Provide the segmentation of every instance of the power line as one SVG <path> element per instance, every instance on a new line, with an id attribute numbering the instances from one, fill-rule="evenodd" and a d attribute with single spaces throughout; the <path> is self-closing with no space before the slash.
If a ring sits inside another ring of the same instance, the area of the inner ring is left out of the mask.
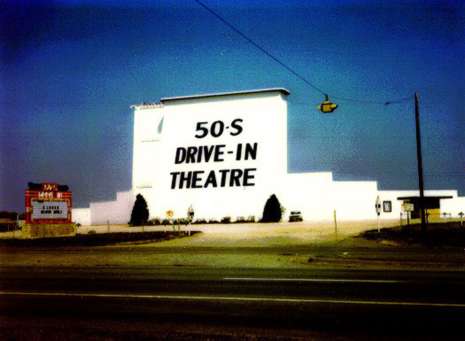
<path id="1" fill-rule="evenodd" d="M 386 101 L 381 101 L 369 100 L 352 98 L 337 96 L 331 96 L 331 98 L 338 99 L 339 101 L 343 101 L 354 102 L 370 104 L 386 105 L 396 104 L 412 100 L 412 97 L 407 97 Z"/>
<path id="2" fill-rule="evenodd" d="M 207 6 L 199 0 L 193 0 L 197 3 L 227 26 L 238 34 L 269 57 L 286 69 L 288 71 L 308 85 L 315 90 L 324 95 L 327 95 L 324 91 L 309 81 L 286 64 L 268 51 L 263 47 L 250 38 L 245 34 L 228 21 Z"/>
<path id="3" fill-rule="evenodd" d="M 274 55 L 265 48 L 249 37 L 235 26 L 205 4 L 199 0 L 194 0 L 198 5 L 202 7 L 212 15 L 214 16 L 224 24 L 266 55 L 284 68 L 289 72 L 322 95 L 329 96 L 328 93 L 318 86 L 311 82 L 280 59 Z M 402 102 L 407 100 L 407 98 L 403 98 L 387 101 L 381 102 L 383 101 L 368 100 L 346 97 L 334 96 L 330 96 L 332 98 L 348 102 L 353 102 L 371 104 L 384 105 L 388 105 Z M 408 98 L 409 101 L 412 98 Z"/>
<path id="4" fill-rule="evenodd" d="M 305 78 L 272 54 L 241 31 L 221 16 L 214 11 L 198 0 L 195 0 L 197 3 L 210 13 L 246 40 L 265 54 L 283 67 L 288 71 L 308 85 L 315 90 L 319 92 L 324 95 L 327 95 L 324 91 L 309 81 Z"/>
<path id="5" fill-rule="evenodd" d="M 412 100 L 412 96 L 407 97 L 401 98 L 400 98 L 396 100 L 385 101 L 387 102 L 383 103 L 386 105 L 395 104 L 407 101 L 411 101 Z"/>

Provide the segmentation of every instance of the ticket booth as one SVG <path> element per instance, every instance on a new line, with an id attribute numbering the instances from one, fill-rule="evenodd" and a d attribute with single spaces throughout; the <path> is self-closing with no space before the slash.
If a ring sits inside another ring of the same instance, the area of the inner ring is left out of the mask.
<path id="1" fill-rule="evenodd" d="M 433 218 L 439 218 L 441 213 L 440 210 L 440 199 L 449 199 L 453 196 L 424 196 L 424 208 L 428 217 Z M 420 217 L 420 196 L 406 196 L 404 197 L 398 197 L 397 199 L 402 201 L 402 205 L 409 204 L 413 205 L 413 209 L 411 212 L 411 218 L 415 219 Z"/>

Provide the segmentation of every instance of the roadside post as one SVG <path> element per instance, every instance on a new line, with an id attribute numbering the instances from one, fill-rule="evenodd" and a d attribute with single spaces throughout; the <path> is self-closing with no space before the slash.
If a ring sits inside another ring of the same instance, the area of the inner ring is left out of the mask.
<path id="1" fill-rule="evenodd" d="M 410 219 L 411 213 L 414 209 L 414 204 L 412 203 L 403 203 L 401 206 L 401 207 L 404 213 L 405 212 L 407 219 L 407 225 L 410 225 Z"/>
<path id="2" fill-rule="evenodd" d="M 378 233 L 380 233 L 380 222 L 381 204 L 380 198 L 381 197 L 377 196 L 375 204 L 375 207 L 377 215 L 377 225 Z"/>
<path id="3" fill-rule="evenodd" d="M 16 223 L 14 227 L 13 228 L 13 239 L 17 238 L 16 237 L 16 230 L 18 227 L 18 213 L 16 213 Z M 9 227 L 8 228 L 9 230 Z"/>
<path id="4" fill-rule="evenodd" d="M 175 227 L 174 220 L 172 220 L 172 218 L 174 215 L 174 211 L 172 210 L 167 210 L 166 213 L 167 220 L 171 221 L 173 226 L 173 230 L 175 233 Z"/>
<path id="5" fill-rule="evenodd" d="M 337 216 L 336 209 L 333 210 L 333 215 L 335 230 L 335 238 L 337 241 L 338 237 L 337 221 Z"/>
<path id="6" fill-rule="evenodd" d="M 195 213 L 193 208 L 191 204 L 188 209 L 187 216 L 188 214 L 188 236 L 192 235 L 191 234 L 191 226 Z"/>
<path id="7" fill-rule="evenodd" d="M 459 212 L 458 215 L 459 215 L 461 219 L 460 224 L 462 228 L 463 226 L 463 222 L 464 212 Z"/>
<path id="8" fill-rule="evenodd" d="M 16 229 L 20 229 L 19 222 L 19 215 L 20 214 L 16 213 L 16 225 L 14 231 L 16 231 Z M 14 233 L 14 237 L 16 234 L 17 233 Z"/>

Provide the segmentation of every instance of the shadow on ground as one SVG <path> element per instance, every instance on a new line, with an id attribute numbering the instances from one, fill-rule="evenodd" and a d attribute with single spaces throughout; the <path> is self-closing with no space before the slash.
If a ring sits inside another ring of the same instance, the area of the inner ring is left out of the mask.
<path id="1" fill-rule="evenodd" d="M 153 232 L 147 232 L 127 233 L 121 232 L 115 233 L 78 235 L 71 237 L 61 237 L 32 239 L 6 239 L 0 240 L 0 246 L 30 247 L 33 246 L 47 247 L 70 246 L 100 246 L 128 242 L 142 242 L 146 243 L 151 242 L 156 242 L 180 238 L 199 233 L 198 231 L 187 232 L 185 231 L 171 232 L 155 231 Z"/>
<path id="2" fill-rule="evenodd" d="M 363 232 L 357 237 L 375 241 L 392 241 L 400 244 L 415 245 L 415 244 L 428 246 L 447 247 L 465 247 L 465 225 L 462 227 L 460 222 L 451 222 L 449 223 L 436 223 L 428 224 L 426 231 L 422 231 L 420 224 L 416 224 L 407 226 L 388 228 L 382 228 L 379 233 L 376 229 Z"/>

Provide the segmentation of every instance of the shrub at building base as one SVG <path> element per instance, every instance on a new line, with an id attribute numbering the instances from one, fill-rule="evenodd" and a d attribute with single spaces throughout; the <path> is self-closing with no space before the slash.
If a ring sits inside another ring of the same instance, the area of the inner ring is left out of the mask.
<path id="1" fill-rule="evenodd" d="M 276 196 L 273 193 L 267 201 L 265 205 L 263 213 L 262 222 L 278 222 L 281 220 L 282 216 L 282 212 L 280 203 Z"/>
<path id="2" fill-rule="evenodd" d="M 146 201 L 142 195 L 138 194 L 136 198 L 129 223 L 129 225 L 134 226 L 136 226 L 147 225 L 149 214 Z"/>

